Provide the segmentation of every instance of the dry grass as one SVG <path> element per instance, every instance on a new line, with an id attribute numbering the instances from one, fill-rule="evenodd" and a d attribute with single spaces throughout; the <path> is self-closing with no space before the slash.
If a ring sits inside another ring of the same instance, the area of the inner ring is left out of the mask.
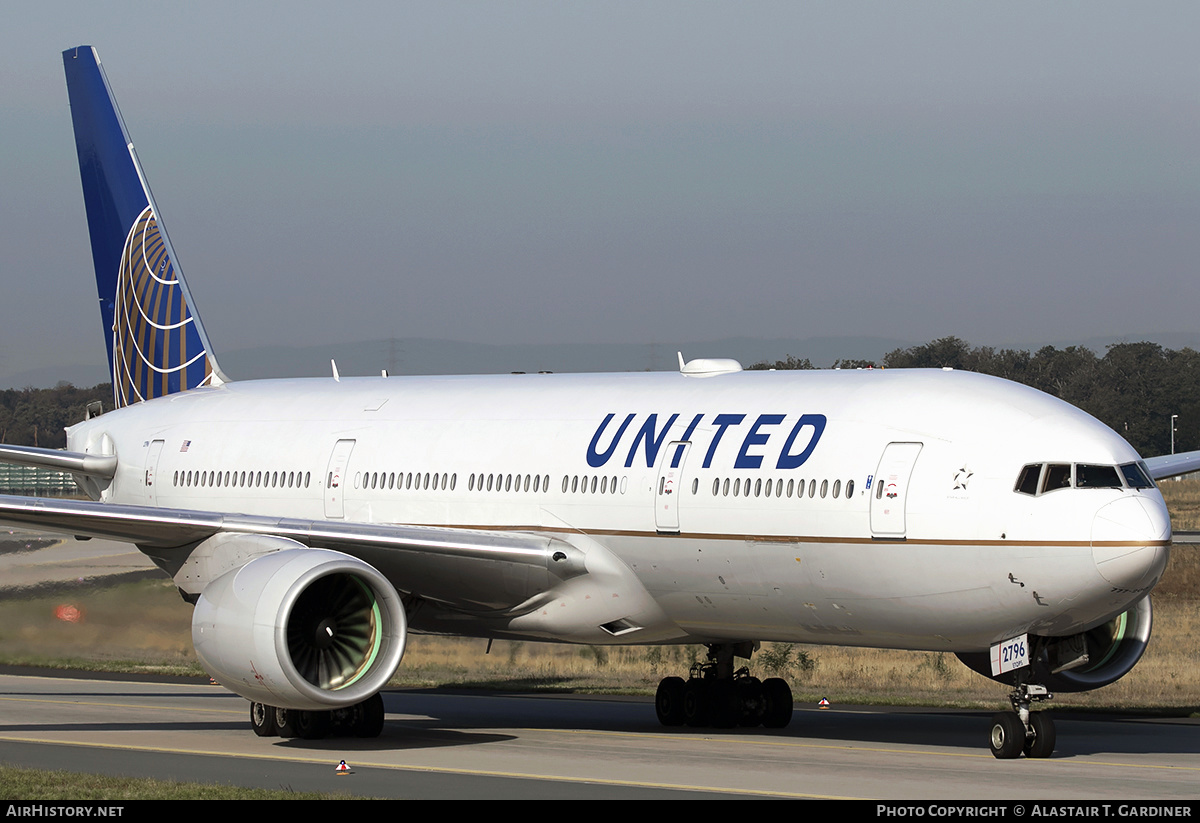
<path id="1" fill-rule="evenodd" d="M 1159 486 L 1170 511 L 1173 529 L 1180 531 L 1200 530 L 1200 477 L 1190 475 L 1177 480 L 1165 480 L 1160 482 Z"/>
<path id="2" fill-rule="evenodd" d="M 104 588 L 84 587 L 55 595 L 7 596 L 0 600 L 0 659 L 5 662 L 138 671 L 200 673 L 190 641 L 191 609 L 165 580 Z M 496 641 L 488 654 L 485 640 L 413 636 L 394 684 L 411 687 L 445 687 L 651 694 L 660 678 L 669 674 L 685 675 L 691 663 L 704 657 L 703 646 L 591 647 Z M 766 643 L 755 658 L 755 674 L 782 674 L 792 683 L 798 701 L 871 702 L 996 706 L 1007 690 L 971 672 L 949 654 Z M 1155 594 L 1154 638 L 1144 658 L 1130 674 L 1113 684 L 1091 693 L 1058 696 L 1055 706 L 1152 707 L 1195 712 L 1200 702 L 1200 547 L 1175 546 L 1166 574 Z M 1181 490 L 1167 489 L 1171 505 L 1186 497 L 1200 515 L 1200 481 L 1183 481 Z M 57 616 L 67 604 L 81 613 L 79 622 L 66 622 Z"/>

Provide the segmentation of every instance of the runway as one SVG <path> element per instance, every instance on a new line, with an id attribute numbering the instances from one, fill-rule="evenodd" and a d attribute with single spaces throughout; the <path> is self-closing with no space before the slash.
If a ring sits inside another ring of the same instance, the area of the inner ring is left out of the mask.
<path id="1" fill-rule="evenodd" d="M 248 703 L 219 687 L 191 682 L 148 682 L 0 674 L 0 761 L 18 765 L 394 798 L 439 799 L 866 798 L 870 799 L 1073 800 L 1191 799 L 1200 795 L 1200 721 L 1165 721 L 1057 713 L 1059 748 L 1050 760 L 995 761 L 986 748 L 987 712 L 922 709 L 798 709 L 790 727 L 780 732 L 665 729 L 658 725 L 650 700 L 391 691 L 384 694 L 388 722 L 377 740 L 335 739 L 314 742 L 255 737 L 248 725 Z M 334 769 L 343 758 L 355 773 L 339 777 Z"/>

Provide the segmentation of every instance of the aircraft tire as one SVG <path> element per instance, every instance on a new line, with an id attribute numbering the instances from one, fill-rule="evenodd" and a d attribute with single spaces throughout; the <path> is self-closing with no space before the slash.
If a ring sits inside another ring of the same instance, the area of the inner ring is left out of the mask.
<path id="1" fill-rule="evenodd" d="M 374 738 L 380 736 L 383 730 L 385 713 L 383 702 L 381 695 L 377 693 L 356 706 L 357 716 L 353 731 L 356 736 L 362 738 Z"/>
<path id="2" fill-rule="evenodd" d="M 275 727 L 279 736 L 285 738 L 293 738 L 297 736 L 295 725 L 295 719 L 298 713 L 296 711 L 283 708 L 274 708 Z"/>
<path id="3" fill-rule="evenodd" d="M 745 727 L 754 727 L 761 725 L 765 711 L 765 704 L 762 683 L 756 677 L 747 677 L 735 681 L 735 691 L 737 696 L 739 715 L 738 725 Z"/>
<path id="4" fill-rule="evenodd" d="M 737 690 L 733 681 L 729 680 L 718 680 L 710 686 L 710 721 L 712 726 L 716 728 L 732 728 L 738 725 L 741 713 Z"/>
<path id="5" fill-rule="evenodd" d="M 679 677 L 668 677 L 661 680 L 656 693 L 655 706 L 657 716 L 660 723 L 665 726 L 678 726 L 683 725 L 685 718 L 685 701 L 684 697 L 687 686 L 684 680 Z"/>
<path id="6" fill-rule="evenodd" d="M 1001 712 L 993 716 L 989 741 L 992 754 L 996 759 L 1013 759 L 1019 757 L 1024 749 L 1026 740 L 1025 728 L 1018 715 L 1014 712 Z"/>
<path id="7" fill-rule="evenodd" d="M 250 707 L 250 720 L 253 731 L 258 737 L 266 737 L 278 735 L 278 731 L 275 724 L 276 713 L 275 708 L 261 703 L 251 702 Z"/>
<path id="8" fill-rule="evenodd" d="M 302 711 L 295 712 L 294 724 L 296 735 L 302 739 L 311 740 L 322 739 L 329 734 L 332 724 L 332 717 L 329 711 Z"/>
<path id="9" fill-rule="evenodd" d="M 793 698 L 789 685 L 781 678 L 769 678 L 762 683 L 763 698 L 765 703 L 762 719 L 763 726 L 767 728 L 784 728 L 791 722 L 793 711 Z"/>
<path id="10" fill-rule="evenodd" d="M 687 725 L 693 727 L 703 727 L 708 725 L 711 714 L 711 690 L 708 683 L 701 679 L 693 679 L 686 682 L 684 693 L 684 720 Z"/>
<path id="11" fill-rule="evenodd" d="M 1047 758 L 1052 755 L 1056 741 L 1056 731 L 1054 722 L 1051 716 L 1042 712 L 1033 712 L 1030 716 L 1030 726 L 1033 732 L 1033 736 L 1026 739 L 1024 746 L 1024 752 L 1027 757 L 1034 758 Z"/>

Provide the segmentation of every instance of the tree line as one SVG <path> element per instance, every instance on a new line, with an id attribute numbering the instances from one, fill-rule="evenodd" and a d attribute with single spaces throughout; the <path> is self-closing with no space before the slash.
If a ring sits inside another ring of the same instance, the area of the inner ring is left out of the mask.
<path id="1" fill-rule="evenodd" d="M 1171 415 L 1176 415 L 1175 450 L 1182 451 L 1200 449 L 1200 353 L 1190 348 L 1174 350 L 1149 342 L 1111 344 L 1102 357 L 1086 347 L 1072 346 L 1060 349 L 1048 345 L 1035 352 L 972 345 L 954 336 L 936 339 L 926 344 L 890 351 L 880 361 L 836 360 L 833 368 L 951 368 L 993 375 L 1022 383 L 1060 398 L 1088 412 L 1120 433 L 1144 457 L 1171 453 Z M 752 369 L 814 369 L 810 361 L 789 356 L 786 360 L 753 364 Z"/>
<path id="2" fill-rule="evenodd" d="M 0 391 L 0 443 L 62 449 L 66 447 L 65 427 L 84 420 L 89 403 L 100 401 L 106 410 L 111 408 L 113 394 L 110 382 L 87 388 L 78 388 L 65 381 L 50 389 L 9 389 Z"/>
<path id="3" fill-rule="evenodd" d="M 1112 344 L 1101 357 L 1086 347 L 1072 346 L 1060 349 L 1048 345 L 1032 353 L 1026 350 L 974 347 L 952 335 L 921 345 L 889 351 L 879 362 L 860 360 L 836 360 L 833 368 L 951 368 L 989 374 L 1029 385 L 1062 399 L 1092 414 L 1125 437 L 1139 453 L 1148 456 L 1171 452 L 1171 415 L 1176 415 L 1175 451 L 1200 450 L 1200 352 L 1187 348 L 1172 350 L 1150 342 Z M 83 420 L 89 403 L 99 401 L 107 408 L 111 406 L 112 391 L 109 383 L 83 389 L 64 382 L 51 389 L 0 390 L 0 443 L 65 448 L 64 427 Z M 809 359 L 789 356 L 783 360 L 753 364 L 750 369 L 816 369 Z"/>

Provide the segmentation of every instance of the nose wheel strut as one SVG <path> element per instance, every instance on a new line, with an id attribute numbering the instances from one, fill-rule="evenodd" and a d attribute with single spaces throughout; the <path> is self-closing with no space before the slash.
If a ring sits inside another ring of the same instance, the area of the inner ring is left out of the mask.
<path id="1" fill-rule="evenodd" d="M 1030 710 L 1032 705 L 1053 697 L 1043 685 L 1021 682 L 1008 697 L 1014 710 L 995 714 L 992 719 L 989 740 L 991 752 L 998 759 L 1013 759 L 1023 754 L 1032 758 L 1046 758 L 1051 756 L 1056 742 L 1056 732 L 1054 722 L 1047 712 Z"/>

